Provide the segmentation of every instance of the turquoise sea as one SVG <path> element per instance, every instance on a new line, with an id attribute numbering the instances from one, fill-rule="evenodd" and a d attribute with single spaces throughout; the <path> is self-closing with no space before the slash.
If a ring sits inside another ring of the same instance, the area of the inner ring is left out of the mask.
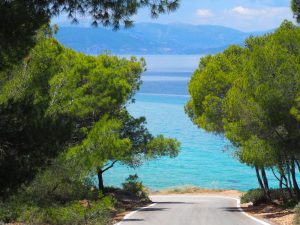
<path id="1" fill-rule="evenodd" d="M 136 102 L 128 107 L 131 114 L 137 117 L 142 116 L 146 117 L 149 130 L 154 134 L 162 134 L 168 137 L 173 137 L 178 139 L 182 144 L 181 152 L 178 157 L 173 159 L 167 158 L 163 158 L 155 161 L 151 161 L 136 169 L 130 169 L 123 165 L 117 165 L 105 174 L 104 179 L 106 185 L 111 185 L 118 186 L 131 174 L 137 173 L 144 184 L 152 190 L 156 190 L 189 185 L 205 188 L 235 189 L 240 190 L 247 190 L 258 186 L 254 170 L 246 165 L 242 164 L 232 156 L 230 144 L 225 138 L 208 133 L 203 130 L 197 128 L 189 119 L 184 111 L 184 106 L 189 98 L 187 88 L 188 83 L 193 72 L 197 67 L 200 56 L 145 56 L 147 63 L 148 71 L 144 73 L 142 78 L 143 84 L 140 91 L 135 96 Z M 269 173 L 271 183 L 275 182 L 272 178 Z"/>

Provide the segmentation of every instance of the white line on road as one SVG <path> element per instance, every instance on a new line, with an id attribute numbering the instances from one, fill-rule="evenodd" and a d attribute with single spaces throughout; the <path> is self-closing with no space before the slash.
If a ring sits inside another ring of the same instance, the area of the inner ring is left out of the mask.
<path id="1" fill-rule="evenodd" d="M 237 207 L 240 209 L 241 213 L 242 213 L 246 216 L 252 219 L 252 220 L 256 220 L 255 221 L 260 223 L 264 225 L 272 225 L 266 222 L 256 218 L 250 215 L 243 210 L 240 205 L 240 199 L 236 199 L 237 201 Z"/>
<path id="2" fill-rule="evenodd" d="M 122 223 L 123 222 L 131 216 L 137 212 L 141 210 L 149 208 L 157 204 L 158 203 L 155 203 L 151 204 L 145 207 L 140 208 L 134 211 L 133 211 L 126 215 L 125 214 L 124 218 L 118 223 L 114 225 L 121 225 Z"/>

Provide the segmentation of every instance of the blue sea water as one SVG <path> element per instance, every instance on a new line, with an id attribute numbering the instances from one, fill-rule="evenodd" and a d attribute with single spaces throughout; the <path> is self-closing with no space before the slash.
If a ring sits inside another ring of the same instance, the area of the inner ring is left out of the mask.
<path id="1" fill-rule="evenodd" d="M 188 83 L 193 72 L 197 67 L 200 56 L 152 56 L 146 57 L 146 61 L 151 61 L 148 65 L 148 71 L 142 76 L 143 84 L 140 91 L 135 96 L 136 101 L 128 107 L 130 113 L 136 117 L 145 116 L 147 120 L 147 126 L 152 133 L 156 135 L 160 134 L 178 139 L 182 145 L 181 151 L 178 157 L 173 159 L 167 158 L 163 158 L 153 161 L 148 162 L 136 169 L 130 169 L 123 165 L 117 165 L 106 173 L 104 177 L 106 185 L 111 185 L 118 186 L 131 174 L 137 173 L 144 184 L 152 190 L 156 190 L 189 185 L 208 188 L 247 190 L 258 186 L 254 170 L 251 168 L 241 163 L 233 157 L 229 141 L 222 137 L 214 135 L 196 127 L 187 116 L 184 111 L 184 106 L 189 98 L 187 88 Z M 271 183 L 276 181 L 270 179 Z"/>

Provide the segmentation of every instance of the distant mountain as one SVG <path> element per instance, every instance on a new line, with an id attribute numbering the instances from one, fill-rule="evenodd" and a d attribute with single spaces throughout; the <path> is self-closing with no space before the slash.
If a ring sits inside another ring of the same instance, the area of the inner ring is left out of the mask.
<path id="1" fill-rule="evenodd" d="M 60 27 L 58 34 L 55 37 L 66 46 L 88 54 L 99 54 L 108 51 L 115 54 L 202 54 L 215 53 L 223 50 L 231 44 L 242 44 L 246 38 L 252 35 L 257 35 L 269 32 L 257 32 L 247 33 L 237 30 L 221 26 L 205 25 L 171 24 L 140 23 L 135 25 L 132 29 L 122 29 L 118 31 L 113 31 L 109 29 L 101 27 L 96 28 L 88 27 L 90 28 L 71 26 L 73 27 Z"/>

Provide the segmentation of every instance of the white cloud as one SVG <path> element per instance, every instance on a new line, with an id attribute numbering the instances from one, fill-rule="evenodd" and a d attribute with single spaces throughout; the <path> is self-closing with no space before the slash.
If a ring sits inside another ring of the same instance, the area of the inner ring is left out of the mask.
<path id="1" fill-rule="evenodd" d="M 237 6 L 229 10 L 227 10 L 227 12 L 238 15 L 246 17 L 251 17 L 251 18 L 259 16 L 267 17 L 271 17 L 280 16 L 283 14 L 287 15 L 287 12 L 290 12 L 290 8 L 288 7 L 274 7 L 256 8 L 248 8 L 241 6 Z"/>
<path id="2" fill-rule="evenodd" d="M 294 21 L 292 13 L 289 6 L 285 7 L 275 6 L 249 7 L 244 5 L 234 5 L 231 7 L 226 9 L 214 11 L 214 16 L 208 17 L 204 17 L 196 16 L 194 20 L 195 20 L 194 24 L 203 24 L 220 25 L 229 27 L 237 29 L 244 31 L 253 31 L 266 30 L 278 27 L 284 19 Z"/>
<path id="3" fill-rule="evenodd" d="M 200 17 L 210 17 L 214 16 L 214 15 L 211 10 L 207 9 L 198 9 L 196 12 L 197 16 Z"/>
<path id="4" fill-rule="evenodd" d="M 264 11 L 266 10 L 260 9 L 254 9 L 246 8 L 242 6 L 239 6 L 235 7 L 229 10 L 234 13 L 236 13 L 242 15 L 249 16 L 254 15 L 252 16 L 257 15 L 258 15 L 266 12 Z"/>

